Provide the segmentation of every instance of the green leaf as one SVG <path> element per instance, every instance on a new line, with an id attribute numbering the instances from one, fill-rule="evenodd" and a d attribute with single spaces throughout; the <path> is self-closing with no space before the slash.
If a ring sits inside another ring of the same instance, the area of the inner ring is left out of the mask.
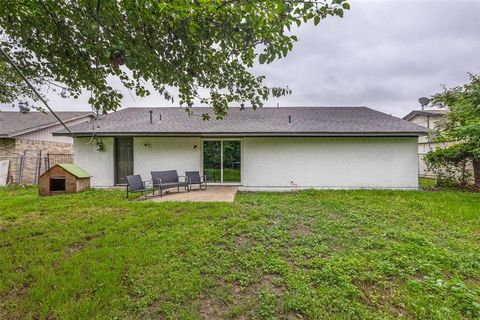
<path id="1" fill-rule="evenodd" d="M 264 77 L 252 74 L 250 68 L 257 62 L 264 64 L 286 56 L 298 38 L 286 30 L 312 20 L 316 25 L 327 16 L 341 15 L 343 0 L 316 0 L 296 1 L 276 0 L 254 1 L 233 1 L 239 5 L 225 5 L 224 0 L 174 1 L 142 0 L 142 6 L 130 1 L 92 1 L 101 5 L 97 16 L 94 6 L 85 8 L 89 1 L 70 1 L 66 0 L 46 1 L 46 5 L 31 5 L 39 1 L 4 1 L 0 7 L 0 30 L 7 40 L 2 43 L 18 65 L 28 66 L 27 75 L 30 79 L 53 79 L 65 85 L 69 94 L 77 97 L 82 91 L 91 92 L 89 103 L 93 106 L 100 106 L 107 111 L 119 109 L 121 101 L 120 89 L 107 86 L 107 81 L 114 77 L 127 89 L 139 95 L 148 94 L 144 87 L 145 81 L 151 82 L 156 91 L 163 95 L 165 87 L 173 87 L 179 94 L 175 98 L 182 106 L 193 106 L 201 88 L 208 88 L 202 103 L 214 107 L 215 116 L 223 117 L 228 110 L 228 104 L 242 102 L 254 106 L 261 106 L 271 92 L 265 89 Z M 30 90 L 10 71 L 0 66 L 0 103 L 16 101 Z M 278 90 L 282 94 L 286 94 L 287 90 Z M 84 14 L 91 9 L 93 14 Z M 39 87 L 46 87 L 39 82 Z"/>
<path id="2" fill-rule="evenodd" d="M 259 57 L 259 62 L 260 64 L 264 64 L 265 63 L 267 59 L 267 55 L 263 54 L 260 54 Z"/>
<path id="3" fill-rule="evenodd" d="M 342 4 L 343 9 L 348 10 L 350 10 L 350 4 L 346 2 Z"/>
<path id="4" fill-rule="evenodd" d="M 313 7 L 313 3 L 311 2 L 308 2 L 304 3 L 304 9 L 307 10 L 311 9 Z"/>

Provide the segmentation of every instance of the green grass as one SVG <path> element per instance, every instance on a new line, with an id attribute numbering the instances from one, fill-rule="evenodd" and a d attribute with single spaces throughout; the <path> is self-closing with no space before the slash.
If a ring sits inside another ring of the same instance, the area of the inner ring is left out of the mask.
<path id="1" fill-rule="evenodd" d="M 225 168 L 224 171 L 224 182 L 240 182 L 241 180 L 240 171 L 239 167 L 238 169 Z M 221 169 L 204 169 L 205 174 L 207 175 L 207 179 L 213 181 L 213 177 L 215 176 L 216 181 L 214 182 L 220 182 L 221 173 Z"/>
<path id="2" fill-rule="evenodd" d="M 435 187 L 436 185 L 436 179 L 432 178 L 419 178 L 419 184 L 421 188 L 426 189 L 430 189 Z"/>
<path id="3" fill-rule="evenodd" d="M 2 189 L 0 196 L 0 319 L 52 318 L 63 319 L 131 319 L 144 318 L 195 319 L 204 318 L 305 319 L 404 318 L 441 319 L 479 319 L 480 313 L 480 194 L 449 191 L 430 192 L 398 191 L 308 191 L 293 193 L 238 193 L 235 203 L 155 203 L 124 200 L 124 191 L 89 191 L 78 194 L 52 197 L 38 197 L 35 189 L 12 191 Z"/>

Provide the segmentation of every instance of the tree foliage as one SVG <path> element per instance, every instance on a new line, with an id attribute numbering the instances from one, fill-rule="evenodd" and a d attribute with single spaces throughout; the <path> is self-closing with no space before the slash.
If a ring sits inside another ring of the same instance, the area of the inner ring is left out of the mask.
<path id="1" fill-rule="evenodd" d="M 30 99 L 37 100 L 33 93 L 26 84 L 16 72 L 7 63 L 0 59 L 0 103 L 5 104 L 12 103 L 16 101 L 19 97 L 24 97 L 25 99 L 32 100 Z"/>
<path id="2" fill-rule="evenodd" d="M 79 97 L 83 88 L 91 93 L 90 104 L 96 108 L 114 110 L 119 107 L 122 97 L 119 91 L 108 85 L 107 78 L 118 78 L 125 87 L 142 97 L 150 94 L 146 86 L 147 81 L 168 100 L 173 99 L 168 87 L 179 88 L 179 103 L 189 109 L 196 99 L 213 107 L 218 118 L 224 116 L 230 103 L 259 107 L 270 95 L 277 96 L 287 94 L 290 90 L 283 88 L 267 88 L 264 84 L 264 76 L 254 76 L 249 70 L 257 59 L 262 63 L 269 63 L 288 54 L 297 38 L 289 31 L 294 27 L 312 20 L 315 25 L 328 16 L 342 16 L 350 7 L 346 0 L 263 0 L 259 1 L 243 0 L 176 0 L 168 1 L 146 0 L 139 1 L 89 0 L 70 1 L 66 0 L 3 0 L 0 6 L 0 26 L 7 37 L 1 44 L 25 73 L 31 75 L 42 74 L 55 81 L 65 84 L 72 96 Z"/>
<path id="3" fill-rule="evenodd" d="M 427 165 L 428 170 L 434 173 L 437 178 L 436 184 L 440 186 L 459 186 L 463 188 L 467 186 L 468 180 L 471 176 L 471 175 L 467 168 L 471 163 L 471 159 L 468 147 L 464 144 L 456 144 L 446 148 L 440 148 L 434 151 L 427 153 L 424 159 Z"/>
<path id="4" fill-rule="evenodd" d="M 475 187 L 480 190 L 480 75 L 469 74 L 470 82 L 462 86 L 455 87 L 450 89 L 445 88 L 443 92 L 432 96 L 432 104 L 443 108 L 447 108 L 451 111 L 438 123 L 435 134 L 435 142 L 453 142 L 452 145 L 442 148 L 436 150 L 427 155 L 427 160 L 433 165 L 441 166 L 450 165 L 456 166 L 461 165 L 468 161 L 472 163 L 474 173 Z"/>

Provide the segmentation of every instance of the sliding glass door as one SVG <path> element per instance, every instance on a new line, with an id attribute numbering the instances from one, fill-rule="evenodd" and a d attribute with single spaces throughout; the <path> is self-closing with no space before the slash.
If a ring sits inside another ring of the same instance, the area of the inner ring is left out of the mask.
<path id="1" fill-rule="evenodd" d="M 207 181 L 212 182 L 219 183 L 222 181 L 221 178 L 221 141 L 203 141 L 203 172 L 207 177 Z"/>
<path id="2" fill-rule="evenodd" d="M 241 142 L 237 140 L 205 140 L 203 143 L 203 170 L 209 182 L 222 183 L 241 183 Z"/>
<path id="3" fill-rule="evenodd" d="M 241 182 L 241 168 L 240 163 L 241 159 L 240 154 L 241 156 L 241 150 L 240 141 L 223 141 L 223 182 Z"/>

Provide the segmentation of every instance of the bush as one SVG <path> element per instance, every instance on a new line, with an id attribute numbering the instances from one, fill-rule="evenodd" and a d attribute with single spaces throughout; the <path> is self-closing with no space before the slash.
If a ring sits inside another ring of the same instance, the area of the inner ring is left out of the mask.
<path id="1" fill-rule="evenodd" d="M 471 162 L 469 158 L 468 152 L 462 143 L 445 148 L 440 148 L 434 151 L 429 152 L 424 158 L 428 169 L 436 175 L 437 179 L 436 185 L 446 187 L 455 187 L 466 188 L 471 177 L 471 172 L 467 169 Z"/>

